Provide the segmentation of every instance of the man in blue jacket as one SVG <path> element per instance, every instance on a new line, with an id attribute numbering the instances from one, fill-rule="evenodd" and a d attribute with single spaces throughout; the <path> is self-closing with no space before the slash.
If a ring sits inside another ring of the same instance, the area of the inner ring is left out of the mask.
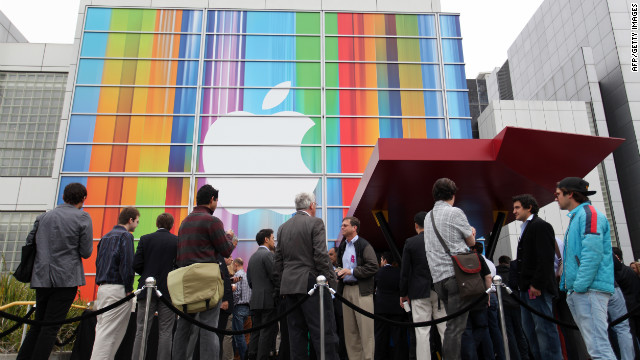
<path id="1" fill-rule="evenodd" d="M 588 190 L 589 183 L 578 177 L 568 177 L 559 182 L 555 193 L 560 209 L 569 211 L 570 223 L 565 234 L 564 245 L 564 270 L 561 278 L 560 289 L 567 292 L 567 303 L 583 338 L 590 356 L 594 359 L 616 359 L 608 338 L 607 329 L 607 312 L 609 299 L 614 290 L 614 274 L 609 223 L 605 215 L 591 205 L 588 196 L 596 193 Z"/>

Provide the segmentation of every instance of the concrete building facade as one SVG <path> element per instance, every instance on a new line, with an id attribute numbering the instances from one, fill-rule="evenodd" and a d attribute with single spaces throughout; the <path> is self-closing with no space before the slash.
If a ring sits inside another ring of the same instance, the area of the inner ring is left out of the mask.
<path id="1" fill-rule="evenodd" d="M 622 248 L 627 262 L 640 256 L 640 216 L 638 209 L 640 200 L 637 195 L 640 184 L 640 154 L 638 150 L 638 139 L 640 114 L 638 106 L 638 93 L 640 76 L 631 69 L 631 1 L 619 0 L 608 0 L 580 1 L 563 0 L 559 1 L 544 1 L 508 51 L 508 62 L 514 101 L 579 101 L 588 103 L 591 134 L 624 138 L 628 140 L 598 167 L 599 180 L 598 187 L 604 196 L 601 210 L 605 211 L 614 229 L 613 242 Z M 544 125 L 558 131 L 573 131 L 577 126 L 573 119 L 562 116 L 556 121 L 553 117 L 543 123 L 540 115 L 529 114 L 534 127 Z M 507 110 L 499 115 L 511 122 L 524 121 L 526 109 Z M 496 76 L 498 69 L 487 79 L 489 100 L 497 100 Z"/>

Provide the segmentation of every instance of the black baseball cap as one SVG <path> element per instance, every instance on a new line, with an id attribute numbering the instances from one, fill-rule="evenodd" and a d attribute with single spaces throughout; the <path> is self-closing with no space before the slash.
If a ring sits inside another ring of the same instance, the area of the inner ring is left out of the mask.
<path id="1" fill-rule="evenodd" d="M 596 193 L 596 191 L 589 191 L 589 183 L 583 179 L 578 177 L 566 177 L 558 183 L 558 188 L 562 188 L 567 190 L 581 193 L 587 196 L 592 195 Z"/>

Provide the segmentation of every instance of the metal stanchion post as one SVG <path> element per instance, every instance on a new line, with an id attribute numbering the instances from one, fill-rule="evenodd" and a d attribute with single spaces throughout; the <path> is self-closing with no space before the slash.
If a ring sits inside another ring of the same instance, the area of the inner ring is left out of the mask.
<path id="1" fill-rule="evenodd" d="M 146 299 L 145 315 L 144 320 L 142 336 L 141 340 L 141 344 L 140 355 L 139 360 L 144 360 L 145 356 L 147 332 L 147 326 L 149 315 L 150 304 L 153 291 L 156 287 L 156 280 L 152 277 L 148 277 L 145 281 L 145 286 L 147 290 Z"/>
<path id="2" fill-rule="evenodd" d="M 23 331 L 22 333 L 20 345 L 22 345 L 26 336 L 27 330 L 27 325 L 25 322 L 23 325 Z M 30 305 L 28 305 L 27 308 L 27 313 L 31 310 L 32 306 Z M 35 308 L 35 305 L 34 306 Z"/>
<path id="3" fill-rule="evenodd" d="M 501 289 L 503 285 L 501 276 L 495 275 L 492 280 L 496 290 L 498 302 L 498 307 L 500 318 L 500 322 L 502 333 L 504 350 L 506 359 L 510 360 L 510 356 L 508 344 L 507 334 L 505 322 L 504 317 L 504 313 Z"/>
<path id="4" fill-rule="evenodd" d="M 319 291 L 318 296 L 319 294 L 320 328 L 320 360 L 325 360 L 325 334 L 324 311 L 324 299 L 323 295 L 324 291 L 324 287 L 328 284 L 325 276 L 319 275 L 316 280 L 317 280 L 317 286 Z"/>

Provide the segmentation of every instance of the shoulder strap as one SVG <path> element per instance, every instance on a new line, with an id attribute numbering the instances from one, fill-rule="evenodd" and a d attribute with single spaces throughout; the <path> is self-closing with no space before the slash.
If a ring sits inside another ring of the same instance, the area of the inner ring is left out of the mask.
<path id="1" fill-rule="evenodd" d="M 439 232 L 436 226 L 434 217 L 433 210 L 429 213 L 432 215 L 430 215 L 432 223 L 432 225 L 437 237 L 440 242 L 446 253 L 450 255 L 450 250 L 444 241 Z"/>

